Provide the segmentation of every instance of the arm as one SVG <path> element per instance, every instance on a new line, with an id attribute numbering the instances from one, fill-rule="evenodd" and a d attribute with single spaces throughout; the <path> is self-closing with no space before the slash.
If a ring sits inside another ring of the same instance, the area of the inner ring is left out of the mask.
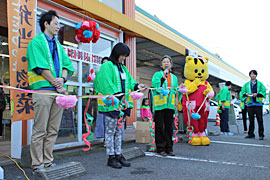
<path id="1" fill-rule="evenodd" d="M 190 80 L 185 80 L 184 85 L 185 83 L 185 85 L 188 90 L 188 94 L 190 94 L 196 91 L 197 89 L 198 91 L 198 87 L 200 84 L 201 83 L 199 79 L 196 78 L 195 80 L 191 82 Z"/>
<path id="2" fill-rule="evenodd" d="M 162 74 L 159 72 L 157 72 L 153 75 L 152 80 L 152 87 L 155 88 L 159 88 L 163 85 L 161 84 Z M 164 79 L 163 83 L 165 81 Z"/>
<path id="3" fill-rule="evenodd" d="M 53 76 L 49 70 L 47 69 L 43 69 L 41 73 L 42 76 L 52 84 L 53 84 L 54 87 L 56 87 L 57 92 L 61 94 L 65 94 L 66 93 L 66 89 L 62 87 L 64 86 L 62 85 L 64 84 L 60 85 L 57 83 L 56 84 L 57 79 L 53 77 Z M 62 77 L 61 79 L 63 80 Z M 58 79 L 60 79 L 59 77 Z"/>
<path id="4" fill-rule="evenodd" d="M 213 89 L 210 84 L 211 83 L 207 82 L 207 89 L 202 93 L 206 96 L 210 91 L 213 91 Z"/>
<path id="5" fill-rule="evenodd" d="M 264 97 L 265 99 L 266 95 L 266 89 L 264 85 L 262 85 L 264 84 L 260 82 L 260 85 L 258 89 L 257 96 L 258 97 Z"/>
<path id="6" fill-rule="evenodd" d="M 63 87 L 64 82 L 65 83 L 63 78 L 67 79 L 65 78 L 67 78 L 68 70 L 67 69 L 63 69 L 62 72 L 62 76 L 58 78 L 55 78 L 52 83 L 55 87 L 59 88 Z"/>
<path id="7" fill-rule="evenodd" d="M 56 80 L 55 79 L 51 73 L 50 70 L 46 69 L 43 69 L 41 73 L 42 76 L 52 84 L 54 84 L 52 83 Z"/>

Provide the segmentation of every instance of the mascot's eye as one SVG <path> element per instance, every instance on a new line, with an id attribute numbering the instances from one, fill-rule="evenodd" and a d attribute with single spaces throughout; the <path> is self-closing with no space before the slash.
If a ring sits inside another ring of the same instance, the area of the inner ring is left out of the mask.
<path id="1" fill-rule="evenodd" d="M 195 69 L 195 73 L 199 72 L 197 71 L 199 70 Z"/>
<path id="2" fill-rule="evenodd" d="M 200 72 L 204 73 L 204 69 Z"/>

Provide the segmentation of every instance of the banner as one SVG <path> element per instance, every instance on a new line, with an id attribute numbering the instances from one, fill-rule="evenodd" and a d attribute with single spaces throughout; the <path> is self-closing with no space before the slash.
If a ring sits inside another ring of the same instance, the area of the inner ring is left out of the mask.
<path id="1" fill-rule="evenodd" d="M 27 49 L 28 44 L 35 36 L 35 16 L 36 0 L 7 0 L 8 24 L 8 34 L 9 52 L 10 86 L 25 89 L 29 89 L 28 79 L 27 72 L 27 61 L 25 56 Z M 15 91 L 10 91 L 11 122 L 23 120 L 34 119 L 34 114 L 32 100 L 32 94 L 28 93 L 23 93 Z"/>

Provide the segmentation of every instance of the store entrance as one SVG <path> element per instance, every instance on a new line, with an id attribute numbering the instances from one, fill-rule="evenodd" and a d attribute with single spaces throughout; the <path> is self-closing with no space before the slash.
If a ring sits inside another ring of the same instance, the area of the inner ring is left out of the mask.
<path id="1" fill-rule="evenodd" d="M 0 104 L 1 102 L 0 111 L 1 120 L 0 129 L 1 127 L 0 134 L 0 152 L 10 156 L 11 152 L 11 133 L 10 102 L 10 91 L 6 89 L 1 89 L 0 87 Z M 10 76 L 9 75 L 9 58 L 8 45 L 7 28 L 1 27 L 0 26 L 1 31 L 0 36 L 0 84 L 3 85 L 9 85 Z M 7 161 L 7 158 L 3 156 L 0 156 L 0 162 L 4 162 Z M 3 110 L 1 110 L 2 108 L 3 106 Z"/>

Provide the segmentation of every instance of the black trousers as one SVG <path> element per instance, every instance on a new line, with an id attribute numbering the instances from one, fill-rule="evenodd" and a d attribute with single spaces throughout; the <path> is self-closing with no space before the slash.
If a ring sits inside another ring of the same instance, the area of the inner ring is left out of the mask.
<path id="1" fill-rule="evenodd" d="M 220 131 L 223 132 L 230 132 L 229 126 L 228 121 L 229 123 L 229 109 L 227 108 L 226 107 L 224 111 L 223 109 L 221 114 L 220 112 Z"/>
<path id="2" fill-rule="evenodd" d="M 242 117 L 243 121 L 244 131 L 247 131 L 247 107 L 246 104 L 244 109 L 242 109 Z"/>
<path id="3" fill-rule="evenodd" d="M 2 119 L 3 121 L 2 117 L 3 119 L 3 110 L 0 110 L 0 136 L 2 136 L 3 128 Z"/>
<path id="4" fill-rule="evenodd" d="M 262 118 L 263 114 L 263 111 L 262 106 L 251 106 L 247 107 L 247 108 L 249 119 L 249 123 L 250 121 L 248 135 L 254 137 L 255 137 L 254 130 L 255 129 L 254 120 L 255 114 L 256 116 L 256 117 L 258 125 L 258 133 L 260 137 L 264 137 L 264 133 L 263 116 Z"/>
<path id="5" fill-rule="evenodd" d="M 163 109 L 165 110 L 161 110 L 155 111 L 154 119 L 155 123 L 155 140 L 157 151 L 158 153 L 164 151 L 168 153 L 171 152 L 173 152 L 173 141 L 172 143 L 173 129 L 172 125 L 173 123 L 173 118 L 174 110 L 168 109 Z"/>

